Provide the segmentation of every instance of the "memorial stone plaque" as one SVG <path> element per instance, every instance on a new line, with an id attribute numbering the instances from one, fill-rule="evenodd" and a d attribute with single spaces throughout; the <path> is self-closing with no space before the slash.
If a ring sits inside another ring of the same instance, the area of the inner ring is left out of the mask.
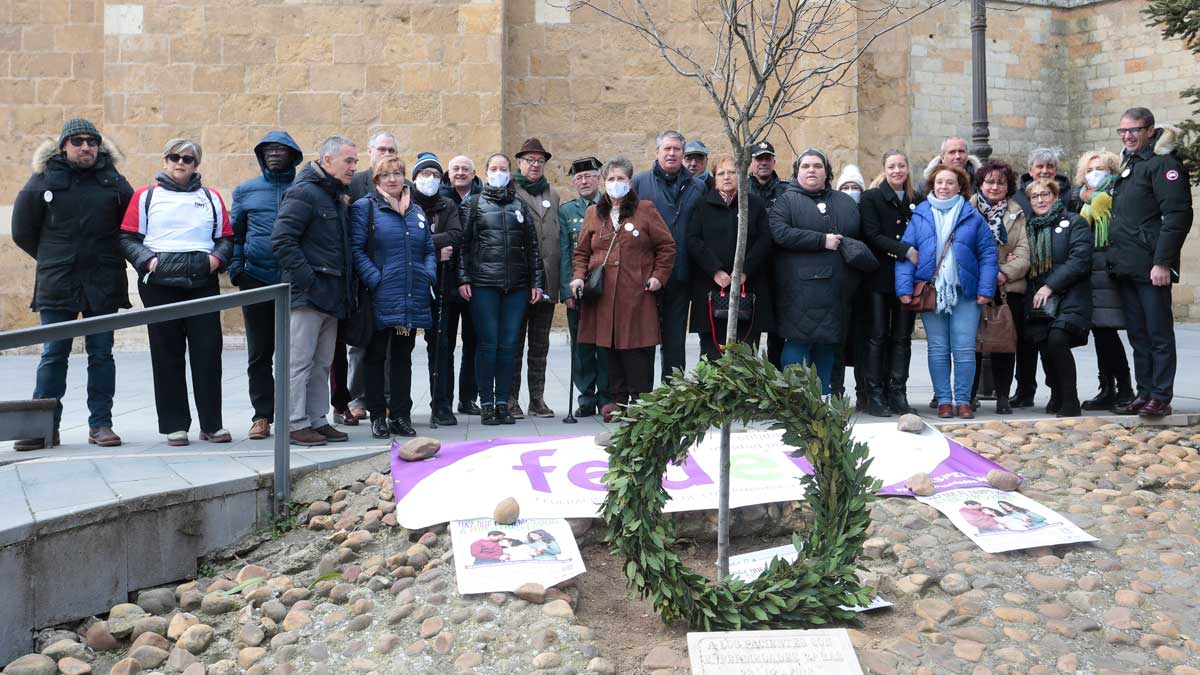
<path id="1" fill-rule="evenodd" d="M 745 631 L 725 632 L 688 632 L 688 648 L 693 675 L 859 675 L 863 674 L 846 629 L 815 629 L 807 630 Z"/>

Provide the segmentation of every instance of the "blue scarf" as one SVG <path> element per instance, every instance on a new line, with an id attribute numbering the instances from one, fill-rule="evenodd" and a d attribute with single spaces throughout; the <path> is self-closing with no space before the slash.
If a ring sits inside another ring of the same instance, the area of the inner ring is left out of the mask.
<path id="1" fill-rule="evenodd" d="M 959 282 L 958 271 L 953 250 L 946 248 L 946 244 L 952 234 L 964 202 L 963 196 L 958 195 L 946 200 L 939 199 L 931 194 L 925 199 L 930 203 L 935 224 L 937 239 L 936 255 L 941 255 L 942 250 L 947 250 L 942 260 L 940 270 L 935 270 L 936 279 L 935 288 L 937 295 L 936 313 L 950 314 L 958 301 Z"/>

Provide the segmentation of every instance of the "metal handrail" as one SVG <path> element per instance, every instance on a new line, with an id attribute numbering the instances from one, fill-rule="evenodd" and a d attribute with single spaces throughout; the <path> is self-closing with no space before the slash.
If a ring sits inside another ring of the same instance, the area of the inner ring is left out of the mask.
<path id="1" fill-rule="evenodd" d="M 276 515 L 284 515 L 290 498 L 290 464 L 288 424 L 289 418 L 289 386 L 288 371 L 290 336 L 289 284 L 277 284 L 270 286 L 147 308 L 21 329 L 0 332 L 0 351 L 178 319 L 265 302 L 273 302 L 275 311 L 274 400 L 276 426 L 274 451 L 273 510 Z"/>

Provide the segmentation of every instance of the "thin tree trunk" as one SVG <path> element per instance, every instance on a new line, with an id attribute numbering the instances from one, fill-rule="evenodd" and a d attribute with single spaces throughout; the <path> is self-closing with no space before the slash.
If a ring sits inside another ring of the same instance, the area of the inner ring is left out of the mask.
<path id="1" fill-rule="evenodd" d="M 740 301 L 740 280 L 743 268 L 748 235 L 748 214 L 749 168 L 748 151 L 747 147 L 735 147 L 735 154 L 738 178 L 737 201 L 738 212 L 737 225 L 738 230 L 734 261 L 731 277 L 729 308 L 725 341 L 727 345 L 735 343 L 738 338 L 738 308 Z M 729 500 L 730 480 L 731 420 L 726 420 L 721 427 L 718 520 L 718 579 L 727 578 L 729 571 Z M 718 339 L 714 334 L 714 341 Z"/>

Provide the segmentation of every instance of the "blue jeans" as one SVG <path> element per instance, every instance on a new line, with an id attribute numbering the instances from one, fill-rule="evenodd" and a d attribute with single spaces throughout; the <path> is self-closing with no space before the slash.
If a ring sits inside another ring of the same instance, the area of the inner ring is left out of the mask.
<path id="1" fill-rule="evenodd" d="M 814 365 L 821 384 L 822 394 L 827 396 L 831 390 L 830 384 L 833 366 L 838 345 L 834 344 L 819 344 L 793 340 L 786 340 L 781 355 L 781 363 L 784 368 L 792 364 Z"/>
<path id="2" fill-rule="evenodd" d="M 115 364 L 112 353 L 114 341 L 113 331 L 85 336 L 85 346 L 88 357 L 87 378 L 87 404 L 89 411 L 88 427 L 112 426 L 112 406 L 115 389 Z M 61 398 L 65 395 L 68 362 L 73 340 L 67 339 L 45 343 L 37 369 L 33 399 L 58 399 L 54 417 L 55 430 L 59 428 L 63 409 Z M 47 310 L 40 311 L 40 323 L 44 325 L 75 320 L 78 316 L 77 312 L 66 310 Z M 83 312 L 84 319 L 99 314 L 91 312 Z"/>
<path id="3" fill-rule="evenodd" d="M 476 365 L 476 375 L 481 405 L 499 404 L 506 405 L 509 399 L 515 362 L 516 343 L 529 301 L 529 289 L 519 288 L 505 292 L 495 287 L 473 287 L 470 308 L 477 338 Z"/>
<path id="4" fill-rule="evenodd" d="M 949 315 L 933 312 L 926 312 L 921 315 L 927 338 L 928 365 L 938 405 L 952 404 L 965 405 L 970 403 L 975 369 L 975 342 L 980 310 L 974 295 L 959 300 Z M 951 363 L 953 359 L 954 388 L 951 388 Z"/>

